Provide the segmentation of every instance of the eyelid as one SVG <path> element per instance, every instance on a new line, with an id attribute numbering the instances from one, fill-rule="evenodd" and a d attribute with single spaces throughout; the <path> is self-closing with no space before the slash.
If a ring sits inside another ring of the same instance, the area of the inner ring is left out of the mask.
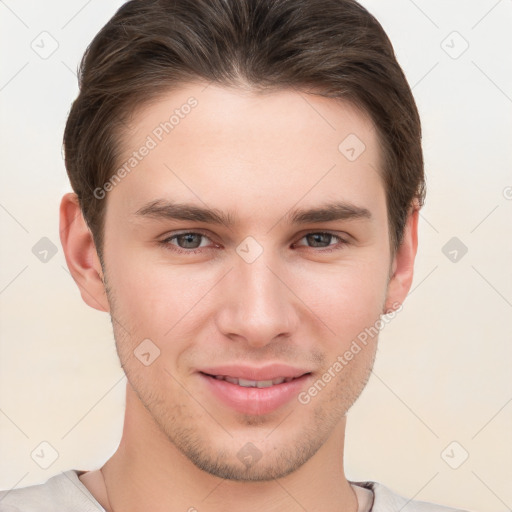
<path id="1" fill-rule="evenodd" d="M 219 244 L 212 237 L 208 232 L 199 228 L 192 229 L 175 231 L 167 234 L 158 242 L 164 246 L 173 245 L 179 253 L 181 250 L 182 252 L 193 253 L 191 252 L 213 248 L 211 247 L 201 247 L 194 249 L 184 249 L 174 244 L 169 242 L 179 236 L 189 234 L 199 235 L 209 240 L 213 244 L 218 246 Z"/>
<path id="2" fill-rule="evenodd" d="M 339 234 L 341 233 L 334 232 L 327 230 L 311 230 L 305 232 L 300 236 L 295 244 L 303 239 L 309 235 L 318 234 L 326 234 L 331 236 L 337 239 L 338 243 L 334 245 L 330 245 L 322 248 L 312 247 L 306 245 L 302 245 L 299 247 L 305 247 L 309 249 L 316 250 L 315 252 L 329 252 L 333 250 L 336 250 L 346 245 L 350 245 L 350 235 L 345 233 Z"/>
<path id="3" fill-rule="evenodd" d="M 207 238 L 211 241 L 214 241 L 211 235 L 209 232 L 200 228 L 194 228 L 189 230 L 185 229 L 163 235 L 161 242 L 164 242 L 175 237 L 180 235 L 191 234 L 199 234 Z M 328 234 L 343 241 L 347 243 L 350 241 L 344 238 L 350 239 L 352 237 L 346 233 L 340 233 L 327 230 L 319 230 L 306 230 L 295 237 L 297 240 L 301 240 L 305 237 L 309 235 L 316 234 Z"/>
<path id="4" fill-rule="evenodd" d="M 198 234 L 203 236 L 211 240 L 212 240 L 212 235 L 206 230 L 204 230 L 200 228 L 194 228 L 192 229 L 184 229 L 176 231 L 169 232 L 164 235 L 163 236 L 161 241 L 164 241 L 175 237 L 180 235 L 191 234 Z"/>
<path id="5" fill-rule="evenodd" d="M 323 229 L 310 229 L 299 232 L 297 236 L 296 234 L 297 239 L 301 239 L 308 235 L 313 234 L 328 234 L 340 238 L 344 238 L 348 239 L 353 238 L 348 233 L 344 232 L 340 232 L 335 230 Z"/>

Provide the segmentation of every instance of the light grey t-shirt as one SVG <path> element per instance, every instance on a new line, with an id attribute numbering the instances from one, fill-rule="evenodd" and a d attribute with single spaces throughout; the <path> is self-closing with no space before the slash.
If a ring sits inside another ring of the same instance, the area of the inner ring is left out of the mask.
<path id="1" fill-rule="evenodd" d="M 84 471 L 76 470 L 67 470 L 48 479 L 45 483 L 16 489 L 0 491 L 0 512 L 105 512 L 104 508 L 100 505 L 78 477 Z M 466 512 L 464 511 L 419 501 L 410 501 L 398 495 L 383 485 L 375 482 L 350 482 L 355 488 L 359 503 L 359 512 Z"/>

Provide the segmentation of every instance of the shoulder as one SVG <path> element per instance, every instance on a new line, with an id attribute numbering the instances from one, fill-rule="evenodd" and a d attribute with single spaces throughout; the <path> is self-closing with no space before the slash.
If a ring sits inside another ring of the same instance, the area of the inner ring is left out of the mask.
<path id="1" fill-rule="evenodd" d="M 60 509 L 69 512 L 105 512 L 77 476 L 82 472 L 75 470 L 68 470 L 49 478 L 45 483 L 7 490 L 0 491 L 0 512 L 53 512 Z"/>
<path id="2" fill-rule="evenodd" d="M 466 510 L 452 508 L 432 503 L 428 503 L 423 501 L 417 501 L 403 497 L 382 484 L 377 482 L 369 481 L 363 482 L 350 482 L 353 484 L 372 490 L 374 497 L 373 505 L 371 509 L 371 512 L 459 512 L 470 512 Z"/>

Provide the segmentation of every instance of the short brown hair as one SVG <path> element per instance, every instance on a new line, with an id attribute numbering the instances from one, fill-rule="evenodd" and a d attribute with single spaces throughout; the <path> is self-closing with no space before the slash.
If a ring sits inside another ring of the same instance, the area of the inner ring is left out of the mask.
<path id="1" fill-rule="evenodd" d="M 119 163 L 124 124 L 136 108 L 187 82 L 202 80 L 224 86 L 249 87 L 256 91 L 289 88 L 304 90 L 313 89 L 323 96 L 347 100 L 369 115 L 377 129 L 383 153 L 381 174 L 385 185 L 391 248 L 393 252 L 400 246 L 408 213 L 414 200 L 423 206 L 425 191 L 420 119 L 412 93 L 402 70 L 396 60 L 392 46 L 382 27 L 371 14 L 354 0 L 133 0 L 124 4 L 96 36 L 85 52 L 79 70 L 80 93 L 71 108 L 64 134 L 65 163 L 70 181 L 101 258 L 104 232 L 105 201 L 96 197 L 94 191 L 105 184 L 115 172 Z"/>

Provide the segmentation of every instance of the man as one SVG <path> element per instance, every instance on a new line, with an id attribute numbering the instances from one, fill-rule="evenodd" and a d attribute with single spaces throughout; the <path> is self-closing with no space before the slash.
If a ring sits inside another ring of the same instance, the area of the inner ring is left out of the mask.
<path id="1" fill-rule="evenodd" d="M 160 511 L 403 511 L 444 512 L 447 507 L 410 501 L 377 482 L 350 482 L 344 474 L 343 455 L 346 414 L 363 389 L 373 366 L 378 334 L 361 335 L 378 329 L 383 314 L 395 315 L 410 289 L 417 246 L 417 216 L 425 198 L 420 123 L 414 100 L 388 39 L 378 22 L 354 0 L 217 0 L 133 1 L 126 3 L 93 40 L 81 64 L 80 93 L 71 110 L 64 135 L 66 166 L 74 192 L 64 196 L 61 205 L 61 240 L 69 268 L 87 305 L 111 315 L 117 350 L 128 381 L 124 430 L 119 449 L 101 468 L 90 472 L 70 470 L 39 485 L 0 493 L 1 510 Z"/>

